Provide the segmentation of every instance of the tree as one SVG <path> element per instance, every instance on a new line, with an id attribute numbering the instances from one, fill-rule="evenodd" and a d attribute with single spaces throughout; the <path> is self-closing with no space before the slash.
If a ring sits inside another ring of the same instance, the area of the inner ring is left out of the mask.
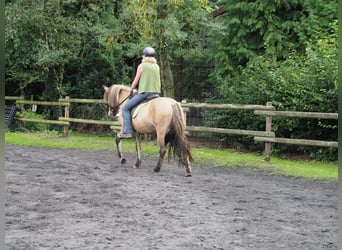
<path id="1" fill-rule="evenodd" d="M 123 79 L 117 76 L 125 70 L 124 61 L 120 55 L 122 49 L 117 44 L 113 34 L 121 33 L 114 14 L 115 8 L 115 1 L 102 1 L 88 0 L 80 2 L 71 1 L 57 1 L 49 0 L 39 1 L 35 0 L 29 1 L 17 0 L 6 3 L 6 31 L 5 35 L 6 49 L 6 93 L 25 95 L 32 95 L 36 98 L 46 100 L 57 100 L 61 97 L 67 95 L 90 98 L 102 96 L 102 84 L 111 85 L 115 79 L 118 83 Z M 55 118 L 61 115 L 61 109 L 56 107 L 48 107 L 43 111 L 48 118 Z M 117 59 L 113 59 L 113 55 L 119 55 Z"/>
<path id="2" fill-rule="evenodd" d="M 216 81 L 221 82 L 229 79 L 231 75 L 239 72 L 239 70 L 246 66 L 249 60 L 261 55 L 265 55 L 268 57 L 273 57 L 277 60 L 284 60 L 293 50 L 303 54 L 308 44 L 317 41 L 318 31 L 323 35 L 331 31 L 331 20 L 337 18 L 337 1 L 319 0 L 315 1 L 285 0 L 270 1 L 266 0 L 242 1 L 234 0 L 224 0 L 223 3 L 224 14 L 216 18 L 212 24 L 210 35 L 213 46 L 212 52 L 215 56 L 217 63 L 214 74 L 211 75 Z"/>
<path id="3" fill-rule="evenodd" d="M 30 84 L 45 84 L 44 91 L 42 97 L 49 100 L 58 98 L 63 92 L 63 80 L 65 64 L 77 55 L 77 49 L 79 45 L 79 39 L 75 39 L 75 35 L 77 31 L 73 25 L 71 20 L 59 18 L 60 14 L 59 7 L 46 0 L 42 2 L 40 1 L 20 1 L 20 0 L 6 6 L 6 16 L 7 18 L 5 39 L 8 50 L 6 58 L 6 64 L 9 70 L 7 72 L 7 81 L 19 82 L 19 87 L 21 94 L 25 94 L 25 88 Z"/>
<path id="4" fill-rule="evenodd" d="M 79 2 L 73 0 L 61 1 L 45 0 L 41 2 L 36 0 L 29 1 L 19 0 L 6 1 L 6 91 L 14 94 L 33 95 L 39 98 L 51 100 L 64 95 L 99 95 L 96 91 L 90 92 L 89 89 L 95 89 L 101 84 L 120 83 L 129 84 L 134 74 L 134 70 L 129 67 L 136 65 L 144 46 L 149 45 L 156 48 L 160 65 L 165 96 L 175 97 L 175 76 L 177 80 L 177 95 L 196 93 L 190 80 L 194 82 L 191 65 L 199 65 L 206 54 L 202 51 L 206 44 L 204 38 L 198 39 L 207 20 L 207 16 L 211 8 L 207 1 L 198 0 L 194 1 L 175 0 L 171 1 L 105 1 L 87 0 Z M 185 70 L 180 65 L 186 66 Z"/>
<path id="5" fill-rule="evenodd" d="M 197 1 L 185 1 L 181 0 L 167 1 L 151 1 L 147 3 L 146 1 L 137 0 L 135 1 L 127 1 L 124 6 L 121 20 L 125 23 L 128 23 L 126 34 L 131 34 L 131 44 L 128 44 L 128 47 L 131 52 L 131 56 L 140 56 L 142 47 L 148 45 L 152 46 L 156 48 L 161 69 L 162 82 L 164 95 L 175 98 L 175 92 L 174 73 L 172 69 L 175 57 L 182 58 L 190 57 L 194 58 L 194 53 L 200 55 L 201 51 L 197 48 L 203 46 L 197 36 L 201 32 L 201 28 L 207 17 L 210 8 L 205 1 L 195 0 Z"/>
<path id="6" fill-rule="evenodd" d="M 331 34 L 323 36 L 314 43 L 307 45 L 305 53 L 293 52 L 284 59 L 280 61 L 272 57 L 261 55 L 250 60 L 240 73 L 231 76 L 229 84 L 222 84 L 218 87 L 224 103 L 244 103 L 265 105 L 270 100 L 277 110 L 337 113 L 338 109 L 337 78 L 338 74 L 337 67 L 337 23 L 335 19 L 330 26 Z M 281 117 L 273 117 L 272 130 L 276 133 L 277 137 L 310 139 L 336 141 L 338 131 L 336 120 L 299 119 L 289 119 Z M 261 130 L 264 126 L 264 118 L 258 117 L 251 118 L 250 112 L 235 112 L 212 112 L 206 114 L 207 124 L 214 127 L 241 128 L 241 127 L 253 130 Z M 332 148 L 327 149 L 308 147 L 301 147 L 297 150 L 316 159 L 336 160 L 337 150 Z M 255 147 L 251 138 L 240 138 L 235 138 L 234 142 L 238 141 L 245 147 L 249 149 Z M 277 144 L 272 147 L 283 152 L 294 150 L 293 146 Z M 226 137 L 224 142 L 229 142 L 230 137 Z"/>

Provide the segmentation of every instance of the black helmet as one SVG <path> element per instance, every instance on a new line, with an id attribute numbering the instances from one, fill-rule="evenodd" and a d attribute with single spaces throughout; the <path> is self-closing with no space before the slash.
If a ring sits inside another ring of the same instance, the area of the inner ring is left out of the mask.
<path id="1" fill-rule="evenodd" d="M 142 52 L 142 54 L 146 57 L 154 57 L 155 55 L 155 50 L 151 47 L 145 47 Z"/>

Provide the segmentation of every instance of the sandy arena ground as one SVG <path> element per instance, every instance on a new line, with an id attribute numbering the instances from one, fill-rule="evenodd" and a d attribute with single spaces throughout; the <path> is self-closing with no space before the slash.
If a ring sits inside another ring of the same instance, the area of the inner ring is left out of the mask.
<path id="1" fill-rule="evenodd" d="M 135 154 L 127 154 L 127 165 L 121 166 L 115 153 L 107 151 L 86 151 L 70 149 L 52 149 L 6 145 L 6 246 L 10 249 L 125 249 L 159 249 L 163 250 L 192 249 L 273 249 L 311 249 L 337 249 L 338 221 L 338 201 L 337 182 L 316 181 L 271 175 L 270 172 L 248 168 L 220 168 L 193 164 L 193 178 L 184 178 L 184 169 L 177 167 L 176 163 L 164 163 L 160 173 L 151 172 L 158 160 L 143 158 L 142 169 L 132 169 L 135 159 Z"/>

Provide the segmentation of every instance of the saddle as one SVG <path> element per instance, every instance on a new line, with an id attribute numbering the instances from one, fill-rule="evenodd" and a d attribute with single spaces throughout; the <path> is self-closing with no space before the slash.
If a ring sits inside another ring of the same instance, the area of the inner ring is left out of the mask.
<path id="1" fill-rule="evenodd" d="M 148 96 L 145 100 L 132 109 L 131 113 L 132 119 L 134 119 L 146 104 L 153 99 L 160 97 L 160 95 L 158 94 L 155 94 Z"/>

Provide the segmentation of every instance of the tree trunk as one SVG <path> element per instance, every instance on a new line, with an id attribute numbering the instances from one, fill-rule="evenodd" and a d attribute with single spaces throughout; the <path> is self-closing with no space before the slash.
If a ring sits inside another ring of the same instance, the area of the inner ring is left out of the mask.
<path id="1" fill-rule="evenodd" d="M 159 60 L 161 75 L 161 80 L 163 96 L 168 97 L 175 98 L 174 83 L 173 77 L 169 62 L 169 55 L 168 50 L 169 48 L 164 38 L 163 34 L 165 30 L 165 20 L 167 19 L 168 11 L 168 3 L 164 1 L 160 1 L 157 5 L 157 19 L 162 21 L 159 24 L 159 28 L 155 34 L 156 37 L 159 42 Z"/>
<path id="2" fill-rule="evenodd" d="M 164 85 L 165 93 L 166 91 L 168 97 L 175 98 L 174 83 L 172 72 L 170 67 L 169 64 L 164 62 L 164 66 L 163 70 L 164 72 L 163 77 L 164 75 Z"/>

